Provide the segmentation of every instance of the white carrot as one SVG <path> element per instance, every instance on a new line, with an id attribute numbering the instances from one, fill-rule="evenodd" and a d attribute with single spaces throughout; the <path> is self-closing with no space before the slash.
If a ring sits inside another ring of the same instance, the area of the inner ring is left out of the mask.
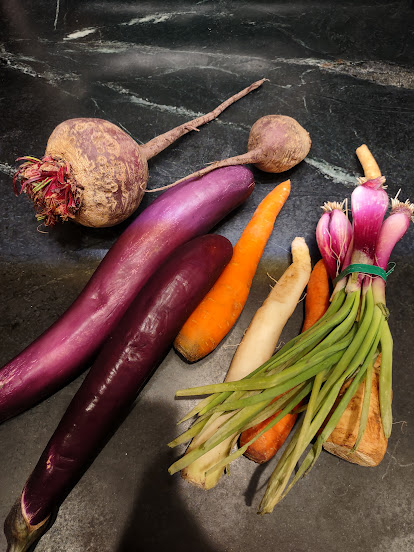
<path id="1" fill-rule="evenodd" d="M 293 312 L 309 280 L 311 269 L 311 262 L 308 248 L 303 238 L 298 237 L 293 240 L 291 247 L 293 261 L 273 288 L 261 307 L 257 311 L 234 356 L 225 381 L 235 381 L 243 378 L 265 362 L 272 356 L 277 345 L 282 331 Z"/>

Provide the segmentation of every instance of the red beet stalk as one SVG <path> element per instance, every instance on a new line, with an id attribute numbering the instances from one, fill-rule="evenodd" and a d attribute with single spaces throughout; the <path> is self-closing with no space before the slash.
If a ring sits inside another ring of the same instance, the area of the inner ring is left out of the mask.
<path id="1" fill-rule="evenodd" d="M 80 373 L 119 321 L 134 297 L 176 247 L 189 240 L 208 231 L 250 195 L 254 187 L 253 175 L 246 167 L 228 167 L 216 171 L 202 178 L 185 182 L 158 197 L 123 233 L 107 254 L 82 292 L 69 309 L 42 335 L 0 370 L 0 422 L 25 410 L 56 391 Z"/>
<path id="2" fill-rule="evenodd" d="M 50 520 L 55 519 L 58 508 L 124 418 L 147 379 L 164 356 L 184 322 L 212 286 L 232 256 L 232 246 L 226 238 L 215 235 L 207 235 L 195 239 L 181 246 L 139 293 L 106 343 L 68 408 L 25 486 L 21 496 L 6 519 L 5 530 L 11 552 L 23 552 L 33 545 L 50 526 Z"/>

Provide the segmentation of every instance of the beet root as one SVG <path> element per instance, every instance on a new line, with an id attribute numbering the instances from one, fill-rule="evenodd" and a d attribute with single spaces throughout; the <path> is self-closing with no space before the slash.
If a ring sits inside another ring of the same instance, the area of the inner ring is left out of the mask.
<path id="1" fill-rule="evenodd" d="M 256 167 L 264 172 L 279 173 L 286 171 L 294 167 L 308 155 L 311 145 L 311 141 L 308 132 L 294 119 L 290 117 L 282 115 L 268 115 L 255 122 L 250 131 L 248 142 L 248 153 L 258 160 L 253 162 Z"/>
<path id="2" fill-rule="evenodd" d="M 119 223 L 136 210 L 142 198 L 148 177 L 148 164 L 138 144 L 127 134 L 115 125 L 105 120 L 93 118 L 78 118 L 65 121 L 55 128 L 48 140 L 45 155 L 42 159 L 28 158 L 15 175 L 15 184 L 18 177 L 23 183 L 23 191 L 33 200 L 38 220 L 43 221 L 45 225 L 52 225 L 60 218 L 64 220 L 71 219 L 85 226 L 98 227 L 112 226 Z M 136 183 L 145 183 L 141 187 Z"/>
<path id="3" fill-rule="evenodd" d="M 99 119 L 72 119 L 57 126 L 49 138 L 45 153 L 55 159 L 65 159 L 73 169 L 70 177 L 74 179 L 76 188 L 81 192 L 80 206 L 73 217 L 76 222 L 86 226 L 99 227 L 111 226 L 124 221 L 126 213 L 131 214 L 140 204 L 148 177 L 148 164 L 139 146 L 129 135 L 112 123 Z M 141 187 L 136 183 L 145 183 Z"/>

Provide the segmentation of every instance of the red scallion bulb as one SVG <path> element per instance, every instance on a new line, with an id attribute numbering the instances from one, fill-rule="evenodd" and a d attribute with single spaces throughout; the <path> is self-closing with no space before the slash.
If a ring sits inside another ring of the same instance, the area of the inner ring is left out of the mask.
<path id="1" fill-rule="evenodd" d="M 376 245 L 375 256 L 375 264 L 385 270 L 388 264 L 391 253 L 398 241 L 402 238 L 409 228 L 410 221 L 414 221 L 414 204 L 408 201 L 402 202 L 397 199 L 391 199 L 391 212 L 387 219 L 383 222 Z"/>
<path id="2" fill-rule="evenodd" d="M 351 205 L 353 225 L 353 253 L 351 263 L 358 263 L 373 264 L 375 259 L 375 251 L 378 238 L 386 211 L 389 203 L 388 196 L 383 186 L 385 180 L 382 176 L 375 179 L 361 183 L 353 192 L 351 196 Z"/>
<path id="3" fill-rule="evenodd" d="M 414 204 L 408 201 L 402 202 L 396 199 L 391 199 L 391 212 L 389 216 L 383 223 L 378 238 L 375 255 L 375 264 L 385 270 L 386 270 L 392 250 L 396 244 L 404 235 L 408 229 L 411 221 L 414 221 Z M 380 277 L 375 277 L 373 283 L 373 287 L 375 302 L 385 304 L 385 281 Z"/>
<path id="4" fill-rule="evenodd" d="M 344 203 L 332 202 L 326 202 L 323 207 L 324 212 L 319 221 L 316 230 L 316 237 L 319 249 L 327 267 L 328 272 L 332 281 L 339 274 L 352 239 L 352 227 L 348 218 L 343 209 Z"/>

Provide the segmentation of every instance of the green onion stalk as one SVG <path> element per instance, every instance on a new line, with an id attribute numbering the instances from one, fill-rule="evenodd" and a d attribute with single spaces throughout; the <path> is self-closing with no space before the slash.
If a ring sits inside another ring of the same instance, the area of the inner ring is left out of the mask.
<path id="1" fill-rule="evenodd" d="M 352 227 L 343 209 L 343 204 L 324 204 L 324 212 L 317 226 L 316 235 L 319 248 L 335 286 L 330 305 L 323 317 L 313 326 L 287 343 L 269 360 L 243 379 L 177 391 L 177 396 L 207 395 L 184 419 L 196 418 L 191 427 L 168 445 L 175 446 L 194 439 L 186 454 L 169 467 L 170 474 L 187 469 L 204 458 L 217 459 L 205 463 L 205 475 L 217 474 L 242 454 L 261 435 L 308 398 L 301 421 L 276 466 L 259 507 L 259 514 L 269 513 L 301 477 L 313 467 L 322 449 L 323 443 L 327 440 L 361 383 L 365 380 L 365 390 L 358 433 L 354 449 L 358 448 L 367 424 L 373 368 L 377 355 L 381 352 L 380 391 L 380 409 L 385 436 L 389 438 L 392 423 L 391 402 L 392 341 L 385 299 L 386 270 L 393 247 L 406 232 L 413 217 L 414 205 L 393 200 L 391 213 L 384 222 L 384 217 L 389 205 L 389 199 L 383 185 L 384 179 L 380 177 L 366 182 L 361 181 L 351 195 Z M 245 430 L 277 413 L 258 434 L 242 447 L 234 450 L 235 437 Z M 214 453 L 224 442 L 226 451 L 215 457 Z M 196 437 L 203 431 L 207 437 L 198 442 Z M 346 382 L 350 383 L 345 393 L 341 394 L 341 389 Z M 206 433 L 208 427 L 214 429 Z"/>

